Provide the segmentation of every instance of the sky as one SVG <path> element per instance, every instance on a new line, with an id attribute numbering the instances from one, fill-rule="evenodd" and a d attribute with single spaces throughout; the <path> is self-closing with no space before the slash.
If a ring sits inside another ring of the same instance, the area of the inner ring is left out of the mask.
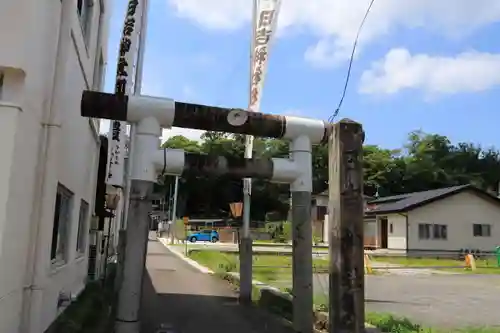
<path id="1" fill-rule="evenodd" d="M 409 132 L 416 130 L 448 136 L 452 142 L 468 141 L 486 147 L 495 146 L 500 148 L 500 133 L 497 129 L 500 121 L 500 52 L 500 0 L 375 0 L 360 37 L 345 100 L 336 119 L 348 118 L 361 122 L 366 133 L 366 143 L 379 145 L 385 148 L 398 148 L 404 144 Z M 142 94 L 210 105 L 245 108 L 249 99 L 249 77 L 251 0 L 150 0 L 149 20 L 146 45 Z M 270 56 L 260 112 L 302 116 L 327 120 L 337 107 L 343 90 L 351 51 L 357 30 L 371 0 L 283 0 L 278 23 L 278 30 L 270 49 Z M 127 0 L 113 0 L 106 75 L 106 91 L 112 92 L 115 78 L 117 54 Z M 175 128 L 164 131 L 163 139 L 180 134 L 199 140 L 200 131 Z M 103 122 L 100 130 L 107 132 L 110 122 Z"/>

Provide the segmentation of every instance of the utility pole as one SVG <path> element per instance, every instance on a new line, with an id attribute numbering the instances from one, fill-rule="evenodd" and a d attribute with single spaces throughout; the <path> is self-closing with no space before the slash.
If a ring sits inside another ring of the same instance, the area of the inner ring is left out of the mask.
<path id="1" fill-rule="evenodd" d="M 329 333 L 360 333 L 365 332 L 364 321 L 365 317 L 364 306 L 364 265 L 363 224 L 363 193 L 362 146 L 364 139 L 364 133 L 361 125 L 348 119 L 344 119 L 335 125 L 329 141 L 329 252 Z"/>
<path id="2" fill-rule="evenodd" d="M 177 217 L 177 206 L 178 190 L 179 180 L 179 176 L 176 175 L 175 178 L 174 195 L 173 199 L 172 212 L 172 218 L 171 220 L 172 224 L 170 225 L 171 235 L 174 236 L 172 232 L 172 230 L 176 231 Z M 173 243 L 173 236 L 171 242 Z"/>

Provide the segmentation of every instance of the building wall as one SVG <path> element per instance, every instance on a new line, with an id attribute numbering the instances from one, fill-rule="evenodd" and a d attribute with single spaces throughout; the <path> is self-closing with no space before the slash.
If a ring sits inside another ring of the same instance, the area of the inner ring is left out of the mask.
<path id="1" fill-rule="evenodd" d="M 379 231 L 376 218 L 365 218 L 364 221 L 364 246 L 370 248 L 378 248 L 379 246 L 379 241 L 378 243 L 379 238 L 378 235 Z"/>
<path id="2" fill-rule="evenodd" d="M 466 191 L 438 201 L 414 210 L 409 213 L 409 250 L 415 251 L 416 250 L 457 251 L 461 249 L 477 249 L 483 251 L 493 251 L 496 246 L 500 245 L 500 206 L 475 194 L 471 191 Z M 419 223 L 436 224 L 447 225 L 447 240 L 435 239 L 431 239 L 425 240 L 419 239 Z M 473 232 L 473 223 L 482 224 L 489 224 L 491 227 L 491 236 L 487 237 L 474 237 Z"/>
<path id="3" fill-rule="evenodd" d="M 99 58 L 106 59 L 105 43 L 107 38 L 107 18 L 99 25 L 100 9 L 110 10 L 101 6 L 103 1 L 95 0 L 89 17 L 90 27 L 86 39 L 76 7 L 76 1 L 28 0 L 1 0 L 0 6 L 0 72 L 4 77 L 0 90 L 0 152 L 2 159 L 0 166 L 0 268 L 0 332 L 42 333 L 63 309 L 56 304 L 60 293 L 76 294 L 83 288 L 87 270 L 87 252 L 77 253 L 76 248 L 81 199 L 89 203 L 89 212 L 82 221 L 88 226 L 94 200 L 98 152 L 98 122 L 80 117 L 79 110 L 82 89 L 95 87 L 101 81 L 103 65 L 99 66 Z M 51 259 L 52 229 L 54 222 L 56 192 L 58 182 L 73 193 L 67 220 L 60 221 L 66 225 L 66 261 L 53 263 Z"/>
<path id="4" fill-rule="evenodd" d="M 406 250 L 407 245 L 406 232 L 406 217 L 401 214 L 391 214 L 386 216 L 388 220 L 388 224 L 387 233 L 388 231 L 387 240 L 387 248 L 389 249 Z"/>

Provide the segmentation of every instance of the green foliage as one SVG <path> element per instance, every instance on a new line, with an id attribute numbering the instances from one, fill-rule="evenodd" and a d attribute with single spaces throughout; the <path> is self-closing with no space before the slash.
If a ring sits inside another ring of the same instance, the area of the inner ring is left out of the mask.
<path id="1" fill-rule="evenodd" d="M 500 333 L 500 328 L 477 327 L 455 328 L 450 329 L 426 328 L 411 322 L 409 319 L 392 315 L 387 313 L 366 313 L 366 322 L 378 328 L 383 332 L 392 333 Z"/>
<path id="2" fill-rule="evenodd" d="M 292 225 L 289 221 L 285 221 L 284 223 L 283 221 L 283 238 L 287 241 L 293 240 L 292 239 Z"/>
<path id="3" fill-rule="evenodd" d="M 395 317 L 390 314 L 386 314 L 366 313 L 366 321 L 380 329 L 384 332 L 402 333 L 419 332 L 423 332 L 421 327 L 419 325 L 411 323 L 407 318 L 403 318 Z"/>
<path id="4" fill-rule="evenodd" d="M 47 330 L 46 333 L 103 333 L 108 332 L 110 325 L 112 325 L 111 310 L 113 295 L 113 285 L 116 269 L 114 264 L 110 264 L 108 271 L 109 274 L 104 284 L 100 281 L 93 281 L 87 284 L 84 290 L 79 296 L 77 300 L 68 306 L 65 310 Z"/>
<path id="5" fill-rule="evenodd" d="M 472 143 L 462 142 L 453 145 L 447 137 L 437 134 L 428 134 L 421 131 L 409 133 L 407 142 L 399 149 L 382 148 L 374 145 L 365 145 L 363 153 L 364 181 L 365 194 L 384 196 L 470 183 L 486 190 L 497 191 L 500 178 L 500 152 L 492 148 L 483 148 Z M 178 216 L 187 215 L 191 217 L 218 218 L 230 216 L 229 203 L 242 201 L 242 180 L 225 177 L 215 177 L 188 174 L 182 177 L 179 189 Z M 253 221 L 277 221 L 286 219 L 289 206 L 289 186 L 281 184 L 274 184 L 261 180 L 254 180 L 252 188 L 252 207 L 251 212 Z M 170 137 L 162 147 L 179 148 L 191 152 L 236 157 L 244 157 L 244 137 L 240 135 L 231 135 L 215 132 L 206 132 L 200 142 L 178 136 Z M 328 171 L 328 145 L 318 145 L 313 148 L 312 156 L 313 164 L 313 192 L 318 193 L 327 189 Z M 288 142 L 281 140 L 256 138 L 254 142 L 254 157 L 289 157 Z M 161 180 L 166 193 L 173 184 L 174 177 L 168 176 Z"/>

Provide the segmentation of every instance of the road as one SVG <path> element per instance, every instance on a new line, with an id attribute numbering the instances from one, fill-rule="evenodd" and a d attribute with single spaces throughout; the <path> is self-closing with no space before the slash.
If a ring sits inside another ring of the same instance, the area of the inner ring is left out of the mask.
<path id="1" fill-rule="evenodd" d="M 377 275 L 366 276 L 365 294 L 367 311 L 376 312 L 388 312 L 409 318 L 415 322 L 427 326 L 433 326 L 447 328 L 457 328 L 469 326 L 500 326 L 500 280 L 498 276 L 458 274 L 448 275 Z M 315 275 L 314 287 L 316 293 L 328 293 L 328 275 Z"/>
<path id="2" fill-rule="evenodd" d="M 157 241 L 149 241 L 145 279 L 143 288 L 142 321 L 141 332 L 153 333 L 163 324 L 172 327 L 171 333 L 227 332 L 250 333 L 293 333 L 292 329 L 283 325 L 277 318 L 259 309 L 252 307 L 246 307 L 238 304 L 235 291 L 231 289 L 230 285 L 216 277 L 201 273 L 193 268 L 173 254 Z"/>

